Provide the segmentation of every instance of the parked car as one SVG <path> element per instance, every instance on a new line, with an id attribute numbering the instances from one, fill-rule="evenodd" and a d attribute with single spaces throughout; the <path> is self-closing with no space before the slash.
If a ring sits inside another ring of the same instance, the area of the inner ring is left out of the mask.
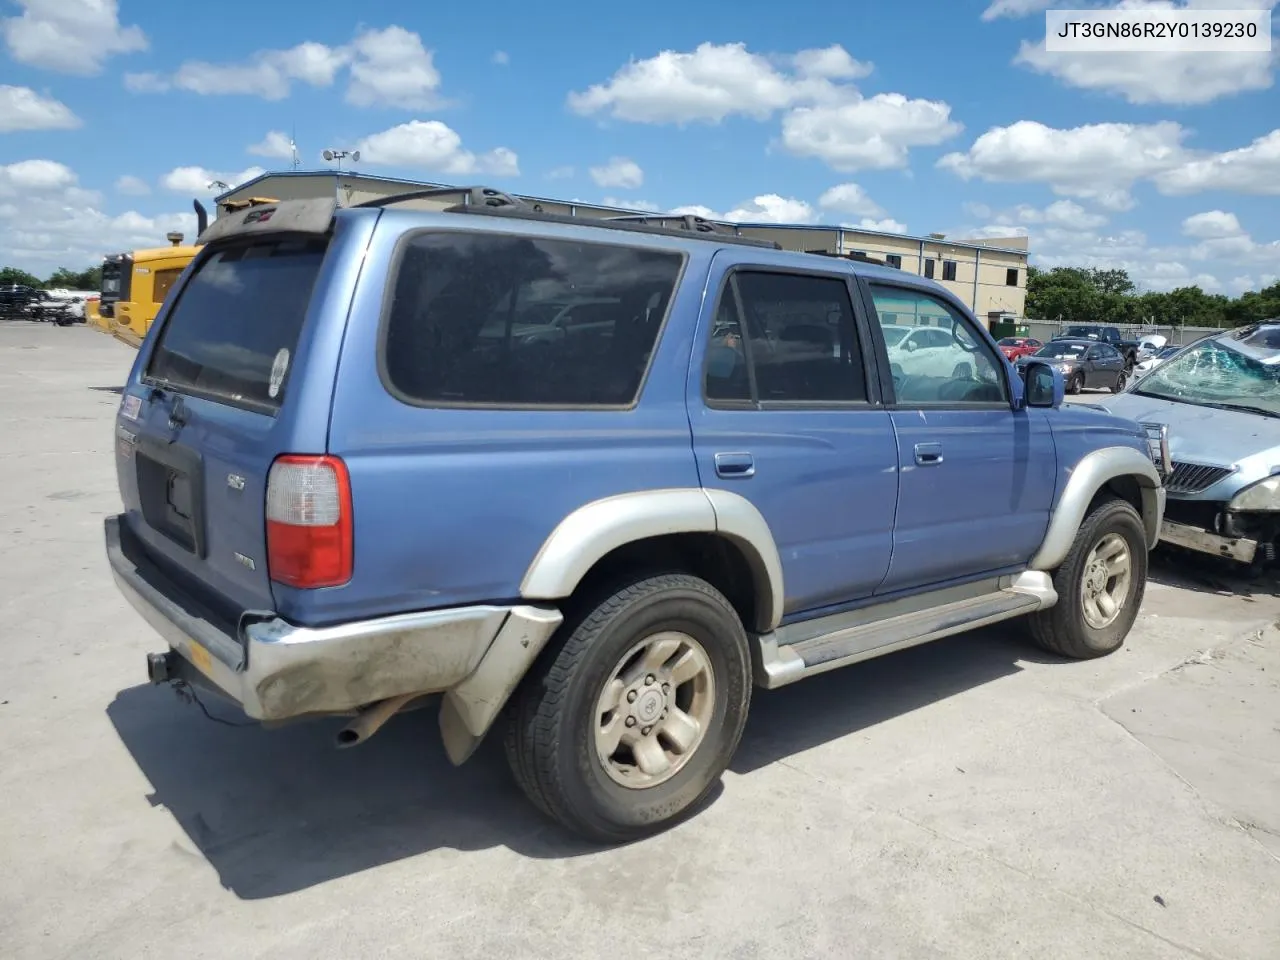
<path id="1" fill-rule="evenodd" d="M 476 187 L 470 204 L 436 212 L 401 208 L 393 197 L 339 209 L 333 200 L 286 201 L 217 220 L 143 341 L 125 386 L 114 430 L 122 513 L 105 521 L 106 550 L 117 585 L 169 648 L 148 658 L 149 677 L 226 697 L 258 721 L 341 715 L 340 745 L 363 742 L 397 711 L 440 693 L 439 724 L 449 758 L 461 764 L 497 724 L 516 780 L 538 807 L 571 830 L 598 841 L 621 841 L 657 831 L 693 811 L 730 762 L 743 730 L 754 686 L 772 688 L 973 627 L 1025 615 L 1033 640 L 1064 657 L 1093 658 L 1119 649 L 1136 617 L 1163 511 L 1160 444 L 1134 421 L 1061 405 L 1064 382 L 1054 365 L 1034 361 L 1017 377 L 979 321 L 942 285 L 896 269 L 794 252 L 719 232 L 704 220 L 584 221 L 544 214 L 497 192 Z M 878 320 L 889 303 L 949 318 L 969 369 L 935 377 L 893 371 Z M 510 321 L 498 350 L 487 330 L 529 302 L 607 302 L 607 331 L 529 339 Z"/>
<path id="2" fill-rule="evenodd" d="M 1166 425 L 1173 470 L 1167 480 L 1168 512 L 1162 528 L 1163 540 L 1197 551 L 1223 556 L 1258 569 L 1274 564 L 1280 542 L 1280 318 L 1204 338 L 1135 383 L 1130 390 L 1105 404 L 1114 413 Z"/>
<path id="3" fill-rule="evenodd" d="M 47 291 L 24 285 L 7 285 L 0 288 L 0 317 L 12 320 L 25 320 L 39 322 L 51 322 L 65 326 L 75 322 L 74 309 L 71 304 L 53 297 Z"/>
<path id="4" fill-rule="evenodd" d="M 1136 359 L 1138 363 L 1150 358 L 1168 345 L 1168 338 L 1162 335 L 1154 334 L 1146 334 L 1139 339 Z"/>
<path id="5" fill-rule="evenodd" d="M 1166 361 L 1174 356 L 1184 348 L 1180 346 L 1166 346 L 1157 350 L 1145 359 L 1141 360 L 1134 368 L 1134 377 L 1144 376 Z"/>
<path id="6" fill-rule="evenodd" d="M 1067 385 L 1066 390 L 1075 395 L 1087 388 L 1105 388 L 1118 393 L 1125 385 L 1127 378 L 1125 361 L 1118 351 L 1108 344 L 1084 339 L 1077 340 L 1056 338 L 1031 356 L 1024 356 L 1016 362 L 1022 368 L 1033 361 L 1049 363 L 1061 372 Z"/>
<path id="7" fill-rule="evenodd" d="M 1125 339 L 1118 328 L 1114 326 L 1085 324 L 1070 326 L 1062 336 L 1053 339 L 1090 340 L 1108 344 L 1122 354 L 1126 364 L 1126 370 L 1131 369 L 1138 361 L 1139 342 Z"/>
<path id="8" fill-rule="evenodd" d="M 1034 354 L 1044 346 L 1043 342 L 1035 338 L 1029 337 L 1006 337 L 999 340 L 997 344 L 1006 357 L 1012 362 L 1023 356 Z"/>

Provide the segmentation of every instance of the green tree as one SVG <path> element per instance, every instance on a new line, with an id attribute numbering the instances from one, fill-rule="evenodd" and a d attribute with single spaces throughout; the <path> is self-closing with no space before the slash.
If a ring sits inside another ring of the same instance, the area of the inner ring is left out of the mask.
<path id="1" fill-rule="evenodd" d="M 44 287 L 39 278 L 28 272 L 14 267 L 1 267 L 0 272 L 0 285 L 9 285 L 13 284 L 30 286 L 36 288 Z"/>
<path id="2" fill-rule="evenodd" d="M 63 288 L 74 290 L 98 290 L 101 286 L 101 267 L 98 266 L 79 271 L 74 271 L 64 267 L 58 269 L 50 276 L 45 285 L 50 289 Z"/>

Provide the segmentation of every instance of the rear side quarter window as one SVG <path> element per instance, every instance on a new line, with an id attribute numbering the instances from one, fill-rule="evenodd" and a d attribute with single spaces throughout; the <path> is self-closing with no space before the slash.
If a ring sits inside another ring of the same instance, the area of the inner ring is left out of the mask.
<path id="1" fill-rule="evenodd" d="M 402 402 L 422 406 L 574 407 L 629 407 L 636 402 L 683 268 L 684 256 L 678 252 L 577 240 L 466 232 L 422 232 L 408 235 L 401 243 L 384 320 L 380 361 L 385 386 Z"/>

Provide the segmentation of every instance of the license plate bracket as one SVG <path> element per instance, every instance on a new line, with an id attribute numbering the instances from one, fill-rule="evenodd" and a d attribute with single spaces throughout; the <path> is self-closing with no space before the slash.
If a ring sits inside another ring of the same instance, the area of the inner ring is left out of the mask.
<path id="1" fill-rule="evenodd" d="M 140 436 L 135 458 L 140 506 L 143 518 L 150 527 L 198 557 L 205 556 L 205 535 L 203 519 L 203 458 L 190 448 L 177 444 L 162 444 Z"/>

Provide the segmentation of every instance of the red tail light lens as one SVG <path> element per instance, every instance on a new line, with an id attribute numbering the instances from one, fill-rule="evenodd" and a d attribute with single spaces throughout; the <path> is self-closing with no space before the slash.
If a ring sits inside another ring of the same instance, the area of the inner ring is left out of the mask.
<path id="1" fill-rule="evenodd" d="M 349 475 L 341 459 L 330 456 L 287 455 L 276 458 L 269 472 L 266 497 L 267 554 L 269 576 L 274 581 L 297 588 L 337 587 L 351 580 L 353 561 L 352 509 Z"/>

